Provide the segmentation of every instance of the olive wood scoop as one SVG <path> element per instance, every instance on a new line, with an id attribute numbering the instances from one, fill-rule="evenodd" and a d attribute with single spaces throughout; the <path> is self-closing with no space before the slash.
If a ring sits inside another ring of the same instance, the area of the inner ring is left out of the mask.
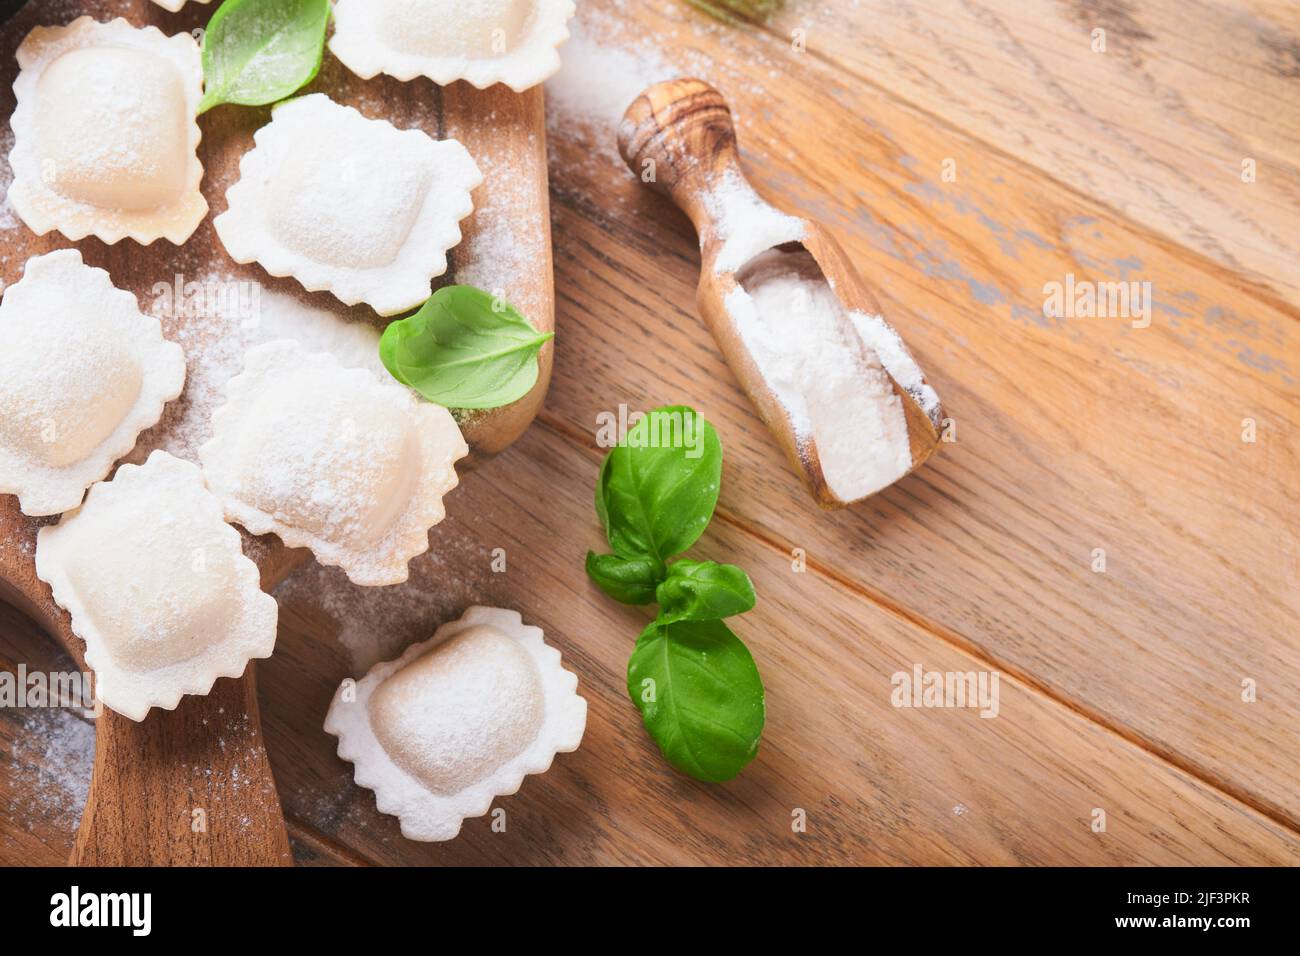
<path id="1" fill-rule="evenodd" d="M 882 310 L 837 241 L 820 224 L 808 219 L 788 216 L 770 205 L 753 190 L 740 167 L 736 136 L 730 109 L 719 91 L 699 79 L 676 79 L 649 87 L 629 106 L 619 130 L 619 145 L 623 158 L 638 177 L 669 197 L 690 217 L 701 239 L 702 269 L 696 305 L 738 380 L 819 504 L 830 509 L 853 503 L 837 497 L 824 476 L 815 438 L 798 432 L 789 412 L 765 378 L 726 304 L 729 296 L 756 273 L 763 253 L 778 249 L 803 274 L 828 281 L 846 316 L 855 312 L 878 318 Z M 897 478 L 922 465 L 936 448 L 943 419 L 938 400 L 898 336 L 887 325 L 880 325 L 889 347 L 875 350 L 904 409 L 911 463 Z M 745 213 L 740 222 L 726 223 L 728 208 Z"/>

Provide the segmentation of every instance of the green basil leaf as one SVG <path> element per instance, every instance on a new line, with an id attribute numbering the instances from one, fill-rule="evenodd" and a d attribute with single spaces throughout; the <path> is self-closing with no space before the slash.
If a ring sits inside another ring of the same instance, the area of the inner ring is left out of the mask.
<path id="1" fill-rule="evenodd" d="M 213 15 L 203 35 L 202 58 L 205 92 L 198 109 L 199 114 L 219 104 L 264 105 L 281 101 L 314 79 L 321 65 L 330 9 L 329 0 L 226 0 Z"/>
<path id="2" fill-rule="evenodd" d="M 611 554 L 599 555 L 589 551 L 586 560 L 586 570 L 589 577 L 608 595 L 621 603 L 633 605 L 644 605 L 655 601 L 656 587 L 663 579 L 666 572 L 662 564 L 650 558 L 642 557 L 625 558 Z"/>
<path id="3" fill-rule="evenodd" d="M 668 406 L 650 411 L 629 430 L 624 441 L 610 452 L 601 470 L 597 491 L 597 509 L 605 526 L 611 550 L 622 556 L 648 556 L 661 562 L 688 549 L 701 535 L 711 519 L 717 500 L 721 481 L 722 447 L 715 431 L 703 417 L 687 406 Z"/>
<path id="4" fill-rule="evenodd" d="M 687 621 L 665 624 L 656 620 L 639 637 L 628 666 L 628 693 L 642 714 L 645 726 L 670 764 L 687 775 L 706 782 L 721 782 L 735 777 L 756 755 L 765 719 L 764 688 L 756 665 L 746 646 L 720 621 Z"/>
<path id="5" fill-rule="evenodd" d="M 380 358 L 394 378 L 418 391 L 425 399 L 450 408 L 489 409 L 507 405 L 527 395 L 539 377 L 538 352 L 554 333 L 539 333 L 518 311 L 482 290 L 469 286 L 448 286 L 437 291 L 415 315 L 390 323 L 380 341 Z"/>
<path id="6" fill-rule="evenodd" d="M 756 598 L 752 584 L 746 572 L 738 566 L 707 561 L 703 562 L 680 560 L 667 567 L 667 577 L 657 586 L 656 599 L 661 606 L 659 620 L 666 623 L 683 620 L 717 620 L 747 612 L 755 606 Z"/>

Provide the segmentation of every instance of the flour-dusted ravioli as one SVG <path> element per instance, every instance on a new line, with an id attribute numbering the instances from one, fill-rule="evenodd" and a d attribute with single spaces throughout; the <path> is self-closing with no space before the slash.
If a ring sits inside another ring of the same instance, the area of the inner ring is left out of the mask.
<path id="1" fill-rule="evenodd" d="M 461 242 L 459 222 L 473 211 L 471 192 L 483 178 L 467 150 L 457 140 L 436 141 L 420 130 L 400 130 L 386 121 L 368 119 L 353 108 L 339 105 L 323 94 L 311 94 L 277 106 L 270 122 L 255 133 L 255 147 L 240 160 L 241 179 L 227 191 L 228 210 L 213 221 L 223 245 L 238 263 L 259 262 L 272 276 L 292 276 L 310 291 L 328 290 L 349 306 L 364 301 L 384 316 L 419 307 L 432 293 L 432 279 L 447 270 L 447 250 Z"/>
<path id="2" fill-rule="evenodd" d="M 546 772 L 557 753 L 576 751 L 585 730 L 587 703 L 577 692 L 577 677 L 561 666 L 560 652 L 544 643 L 542 629 L 524 625 L 518 611 L 475 606 L 457 621 L 442 625 L 431 639 L 408 648 L 397 660 L 376 664 L 359 682 L 345 680 L 332 701 L 323 729 L 339 738 L 338 756 L 355 764 L 355 783 L 375 792 L 378 810 L 399 817 L 403 836 L 420 842 L 454 839 L 465 818 L 484 815 L 496 797 L 517 793 L 526 775 Z"/>
<path id="3" fill-rule="evenodd" d="M 17 104 L 12 117 L 14 144 L 10 159 L 14 179 L 8 194 L 15 212 L 37 235 L 56 229 L 74 241 L 92 234 L 110 244 L 127 237 L 148 245 L 161 236 L 179 245 L 189 238 L 207 213 L 207 204 L 198 188 L 204 171 L 196 153 L 201 135 L 195 116 L 201 96 L 202 74 L 199 47 L 188 33 L 167 37 L 156 28 L 134 28 L 122 18 L 104 24 L 84 15 L 66 26 L 35 27 L 16 51 L 20 72 L 14 84 Z"/>
<path id="4" fill-rule="evenodd" d="M 187 369 L 181 347 L 163 339 L 158 318 L 140 313 L 134 295 L 113 286 L 106 271 L 85 265 L 78 250 L 61 250 L 27 260 L 23 278 L 6 291 L 0 303 L 0 493 L 17 494 L 22 512 L 34 516 L 58 514 L 79 505 L 88 486 L 106 476 L 114 462 L 132 450 L 140 433 L 160 420 L 165 404 L 181 394 Z"/>
<path id="5" fill-rule="evenodd" d="M 256 534 L 275 533 L 290 547 L 309 547 L 322 564 L 341 567 L 354 583 L 373 587 L 406 581 L 409 559 L 429 549 L 428 531 L 446 516 L 442 497 L 459 483 L 453 463 L 468 454 L 468 446 L 447 409 L 421 400 L 394 380 L 382 381 L 367 369 L 344 369 L 333 355 L 305 352 L 297 342 L 279 339 L 248 350 L 243 371 L 227 383 L 227 402 L 213 414 L 213 438 L 199 449 L 209 487 L 223 502 L 226 516 Z"/>
<path id="6" fill-rule="evenodd" d="M 481 89 L 501 82 L 520 93 L 557 73 L 561 64 L 557 48 L 569 38 L 567 23 L 577 11 L 573 0 L 351 0 L 339 0 L 335 5 L 335 31 L 330 43 L 331 52 L 357 75 L 367 79 L 381 72 L 405 81 L 423 74 L 442 86 L 462 79 Z"/>
<path id="7" fill-rule="evenodd" d="M 92 487 L 83 506 L 37 533 L 36 574 L 51 586 L 55 601 L 70 613 L 72 631 L 86 643 L 85 662 L 95 672 L 97 692 L 106 706 L 132 719 L 142 721 L 151 707 L 174 709 L 184 694 L 207 694 L 218 677 L 239 677 L 250 659 L 269 657 L 276 641 L 277 604 L 260 589 L 258 568 L 243 554 L 239 533 L 224 521 L 220 504 L 205 488 L 199 467 L 156 450 L 142 466 L 123 464 L 112 480 Z"/>

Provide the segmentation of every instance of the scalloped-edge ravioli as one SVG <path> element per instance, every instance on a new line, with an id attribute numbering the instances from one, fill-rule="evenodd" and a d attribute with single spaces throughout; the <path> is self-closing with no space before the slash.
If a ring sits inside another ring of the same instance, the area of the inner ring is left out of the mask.
<path id="1" fill-rule="evenodd" d="M 122 18 L 104 24 L 84 15 L 66 26 L 34 27 L 16 51 L 20 72 L 14 84 L 17 103 L 11 120 L 15 143 L 9 158 L 14 178 L 8 194 L 17 216 L 39 235 L 55 229 L 74 241 L 92 235 L 110 244 L 128 237 L 146 245 L 161 237 L 179 245 L 189 238 L 208 211 L 199 186 L 204 171 L 196 153 L 201 134 L 195 118 L 201 96 L 202 74 L 198 45 L 188 33 L 167 37 L 155 27 L 135 28 Z"/>
<path id="2" fill-rule="evenodd" d="M 405 81 L 423 75 L 444 86 L 462 79 L 481 89 L 501 82 L 519 93 L 548 79 L 561 68 L 558 47 L 569 38 L 568 23 L 577 10 L 571 0 L 340 0 L 335 5 L 335 31 L 329 45 L 332 53 L 353 72 L 367 79 L 381 72 Z"/>
<path id="3" fill-rule="evenodd" d="M 275 599 L 261 591 L 257 566 L 243 554 L 239 532 L 225 522 L 219 502 L 205 487 L 199 467 L 156 450 L 143 465 L 123 464 L 111 481 L 95 484 L 81 507 L 37 533 L 36 574 L 50 585 L 55 601 L 69 612 L 73 632 L 86 642 L 85 663 L 95 672 L 97 693 L 106 706 L 132 719 L 142 721 L 152 707 L 174 709 L 184 694 L 208 694 L 216 678 L 240 676 L 251 659 L 269 657 L 276 639 L 277 613 Z"/>
<path id="4" fill-rule="evenodd" d="M 377 664 L 359 682 L 345 681 L 333 698 L 324 729 L 339 738 L 338 754 L 355 765 L 355 782 L 374 791 L 379 811 L 399 816 L 403 835 L 412 840 L 437 841 L 455 838 L 465 818 L 484 815 L 496 797 L 516 793 L 527 775 L 546 772 L 557 753 L 576 751 L 585 729 L 587 702 L 577 693 L 577 677 L 562 667 L 559 651 L 546 644 L 540 628 L 524 625 L 517 611 L 475 606 L 458 620 L 442 625 L 430 639 L 410 647 L 398 659 Z"/>
<path id="5" fill-rule="evenodd" d="M 181 394 L 187 372 L 181 347 L 163 339 L 158 318 L 141 313 L 134 295 L 114 287 L 107 272 L 85 265 L 79 251 L 61 250 L 27 260 L 22 279 L 6 290 L 0 304 L 0 493 L 17 494 L 23 512 L 35 516 L 63 513 L 79 505 L 88 486 L 106 476 L 114 463 L 133 449 L 140 433 L 160 420 L 166 403 Z"/>

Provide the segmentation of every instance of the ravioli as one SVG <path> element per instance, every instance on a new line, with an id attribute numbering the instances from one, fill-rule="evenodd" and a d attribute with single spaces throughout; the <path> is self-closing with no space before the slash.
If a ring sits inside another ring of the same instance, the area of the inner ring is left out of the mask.
<path id="1" fill-rule="evenodd" d="M 243 555 L 239 533 L 224 521 L 219 501 L 205 489 L 199 467 L 156 450 L 142 466 L 123 464 L 111 481 L 95 485 L 80 508 L 37 533 L 36 574 L 51 586 L 55 601 L 70 613 L 73 632 L 86 642 L 86 664 L 95 671 L 97 692 L 106 706 L 136 721 L 143 720 L 151 708 L 175 709 L 184 694 L 207 694 L 218 677 L 239 677 L 250 659 L 269 657 L 276 639 L 277 607 L 275 600 L 260 590 L 258 567 Z"/>
<path id="2" fill-rule="evenodd" d="M 66 26 L 34 27 L 17 50 L 20 73 L 14 84 L 17 104 L 11 119 L 15 142 L 9 158 L 14 178 L 8 194 L 16 215 L 39 236 L 55 229 L 73 241 L 92 235 L 110 244 L 128 237 L 146 245 L 161 237 L 179 245 L 189 238 L 208 211 L 199 187 L 204 170 L 196 154 L 201 135 L 195 117 L 201 96 L 202 74 L 199 47 L 188 33 L 166 38 L 156 27 L 134 28 L 122 18 L 104 24 L 84 15 Z"/>
<path id="3" fill-rule="evenodd" d="M 554 75 L 560 68 L 559 46 L 569 38 L 567 23 L 577 9 L 571 0 L 340 0 L 334 5 L 335 31 L 330 43 L 331 52 L 355 74 L 367 79 L 381 72 L 406 81 L 422 75 L 443 86 L 462 79 L 481 89 L 501 82 L 520 93 Z"/>
<path id="4" fill-rule="evenodd" d="M 339 738 L 338 756 L 355 764 L 355 782 L 375 792 L 377 809 L 399 817 L 403 836 L 420 842 L 454 839 L 465 818 L 485 814 L 496 797 L 517 792 L 525 775 L 546 772 L 556 753 L 576 751 L 585 729 L 587 704 L 577 693 L 577 677 L 562 667 L 558 651 L 544 643 L 542 629 L 525 625 L 516 611 L 478 606 L 469 608 L 461 619 L 441 626 L 430 640 L 412 646 L 395 661 L 380 663 L 358 682 L 345 681 L 333 698 L 324 729 Z"/>
<path id="5" fill-rule="evenodd" d="M 407 580 L 409 559 L 428 549 L 428 530 L 444 518 L 443 496 L 459 483 L 453 464 L 468 453 L 468 446 L 447 409 L 418 399 L 409 389 L 364 369 L 344 369 L 332 355 L 307 353 L 294 341 L 278 340 L 248 350 L 244 370 L 227 384 L 227 401 L 213 416 L 213 438 L 199 450 L 210 489 L 222 500 L 227 517 L 256 534 L 275 533 L 290 547 L 309 547 L 322 564 L 340 566 L 356 585 L 382 586 Z"/>
<path id="6" fill-rule="evenodd" d="M 187 369 L 181 347 L 163 339 L 158 319 L 140 312 L 134 295 L 113 286 L 107 272 L 85 265 L 78 250 L 61 250 L 27 260 L 22 279 L 8 289 L 0 303 L 0 493 L 17 494 L 22 512 L 32 516 L 54 515 L 77 507 L 89 485 L 105 477 L 115 462 L 133 449 L 140 433 L 160 420 L 165 404 L 181 394 Z"/>
<path id="7" fill-rule="evenodd" d="M 255 147 L 240 160 L 241 179 L 227 191 L 228 209 L 213 221 L 225 249 L 238 263 L 259 262 L 272 276 L 294 276 L 308 291 L 329 291 L 346 304 L 367 303 L 382 315 L 393 315 L 420 306 L 432 293 L 432 279 L 447 271 L 447 251 L 462 240 L 459 222 L 474 210 L 470 191 L 482 183 L 482 176 L 467 150 L 455 140 L 435 141 L 420 130 L 399 130 L 384 120 L 373 120 L 320 94 L 311 94 L 277 106 L 270 122 L 255 133 Z"/>

